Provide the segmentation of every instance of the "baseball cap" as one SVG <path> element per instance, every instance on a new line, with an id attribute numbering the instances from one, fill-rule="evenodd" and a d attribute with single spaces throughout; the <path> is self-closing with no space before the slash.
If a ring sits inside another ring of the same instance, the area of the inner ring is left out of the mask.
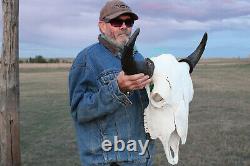
<path id="1" fill-rule="evenodd" d="M 137 14 L 134 13 L 128 5 L 123 2 L 119 0 L 111 0 L 107 2 L 102 9 L 101 8 L 99 20 L 104 21 L 109 21 L 115 18 L 116 18 L 121 15 L 125 14 L 129 14 L 134 20 L 138 20 L 138 18 Z"/>

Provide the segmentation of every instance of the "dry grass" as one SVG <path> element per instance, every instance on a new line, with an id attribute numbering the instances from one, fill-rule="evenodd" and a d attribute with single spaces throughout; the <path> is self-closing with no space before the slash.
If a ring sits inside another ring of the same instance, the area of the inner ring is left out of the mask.
<path id="1" fill-rule="evenodd" d="M 19 65 L 21 69 L 26 68 L 32 69 L 33 68 L 68 68 L 72 65 L 69 63 L 22 63 Z"/>
<path id="2" fill-rule="evenodd" d="M 207 61 L 202 63 L 196 69 L 192 75 L 195 92 L 194 98 L 191 104 L 189 120 L 189 131 L 186 145 L 181 146 L 179 155 L 180 160 L 178 165 L 193 166 L 193 165 L 206 166 L 216 165 L 217 166 L 235 166 L 250 165 L 250 129 L 250 99 L 250 65 L 249 61 L 244 61 L 239 63 L 235 61 L 231 61 L 211 62 Z M 158 150 L 157 163 L 154 165 L 167 165 L 164 156 L 162 148 L 159 146 Z"/>
<path id="3" fill-rule="evenodd" d="M 192 75 L 195 92 L 194 98 L 191 104 L 189 120 L 189 131 L 186 144 L 180 146 L 179 162 L 179 166 L 246 166 L 250 165 L 250 85 L 250 65 L 249 61 L 231 61 L 221 60 L 216 62 L 203 61 L 196 69 Z M 21 90 L 21 124 L 22 166 L 76 166 L 80 165 L 77 151 L 75 143 L 75 135 L 73 125 L 69 111 L 67 92 L 67 73 L 69 66 L 60 66 L 24 66 L 20 65 Z M 155 162 L 154 166 L 161 166 L 168 165 L 165 155 L 159 142 L 157 144 L 157 153 L 154 158 Z"/>

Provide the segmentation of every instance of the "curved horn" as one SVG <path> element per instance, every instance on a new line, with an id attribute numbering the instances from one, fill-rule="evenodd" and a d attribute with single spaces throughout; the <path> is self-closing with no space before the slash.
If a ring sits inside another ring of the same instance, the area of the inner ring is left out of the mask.
<path id="1" fill-rule="evenodd" d="M 154 69 L 154 63 L 148 58 L 147 58 L 143 61 L 135 61 L 133 55 L 134 51 L 134 47 L 136 39 L 140 32 L 140 30 L 138 27 L 135 32 L 133 34 L 129 39 L 129 40 L 124 47 L 124 49 L 122 53 L 121 61 L 122 69 L 127 75 L 131 75 L 139 73 L 144 73 L 145 75 L 149 75 L 149 77 L 152 77 Z"/>
<path id="2" fill-rule="evenodd" d="M 206 44 L 207 40 L 207 33 L 204 33 L 203 37 L 199 45 L 193 53 L 184 59 L 179 60 L 179 62 L 185 62 L 189 64 L 190 68 L 189 73 L 192 73 L 193 70 L 200 59 L 200 58 L 202 55 L 205 49 Z"/>
<path id="3" fill-rule="evenodd" d="M 131 75 L 136 73 L 136 65 L 135 61 L 133 57 L 133 52 L 136 39 L 140 32 L 140 29 L 138 28 L 129 39 L 127 43 L 125 44 L 122 54 L 121 61 L 122 69 L 126 74 Z"/>

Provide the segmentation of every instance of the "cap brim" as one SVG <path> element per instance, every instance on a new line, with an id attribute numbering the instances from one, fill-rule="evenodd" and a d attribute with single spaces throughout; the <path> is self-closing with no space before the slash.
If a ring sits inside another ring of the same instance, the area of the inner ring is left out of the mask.
<path id="1" fill-rule="evenodd" d="M 135 13 L 127 11 L 120 11 L 122 12 L 118 12 L 113 14 L 109 16 L 107 16 L 104 18 L 108 21 L 109 21 L 120 16 L 120 15 L 127 14 L 131 15 L 134 20 L 138 20 L 138 17 Z"/>

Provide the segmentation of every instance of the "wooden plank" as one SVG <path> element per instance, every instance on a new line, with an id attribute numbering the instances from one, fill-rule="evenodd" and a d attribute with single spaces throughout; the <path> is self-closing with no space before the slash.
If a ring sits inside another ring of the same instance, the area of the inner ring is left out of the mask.
<path id="1" fill-rule="evenodd" d="M 0 166 L 21 166 L 20 144 L 20 140 L 19 103 L 19 66 L 18 62 L 19 56 L 19 37 L 18 33 L 19 19 L 19 0 L 2 0 L 3 22 L 3 43 L 1 59 L 0 80 Z"/>

